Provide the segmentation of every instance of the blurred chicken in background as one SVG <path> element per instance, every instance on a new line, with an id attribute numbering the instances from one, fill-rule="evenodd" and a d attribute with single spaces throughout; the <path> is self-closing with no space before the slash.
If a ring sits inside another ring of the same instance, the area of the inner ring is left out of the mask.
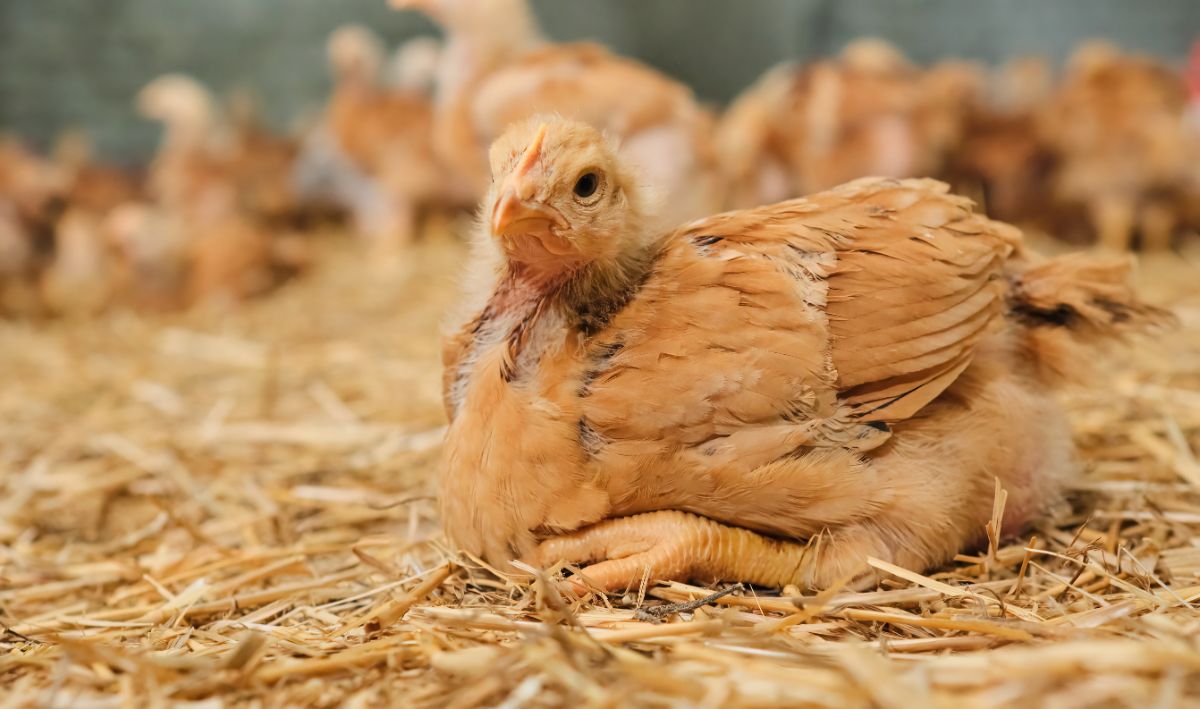
<path id="1" fill-rule="evenodd" d="M 107 307 L 114 294 L 114 271 L 110 253 L 101 235 L 98 220 L 94 213 L 85 209 L 70 209 L 56 222 L 53 258 L 41 274 L 39 285 L 42 303 L 50 312 L 66 315 L 93 315 Z"/>
<path id="2" fill-rule="evenodd" d="M 184 216 L 144 203 L 136 202 L 120 206 L 109 214 L 101 227 L 104 238 L 113 252 L 113 287 L 115 303 L 146 310 L 160 311 L 178 308 L 184 304 L 183 292 L 186 286 L 188 246 L 183 227 Z"/>
<path id="3" fill-rule="evenodd" d="M 1186 82 L 1188 94 L 1188 103 L 1185 115 L 1187 146 L 1190 168 L 1183 187 L 1184 192 L 1183 215 L 1184 225 L 1192 235 L 1200 234 L 1200 38 L 1193 44 L 1189 57 L 1186 72 Z"/>
<path id="4" fill-rule="evenodd" d="M 137 104 L 143 115 L 163 122 L 164 135 L 148 177 L 152 205 L 132 205 L 112 219 L 108 229 L 122 259 L 127 290 L 139 290 L 144 279 L 144 305 L 161 308 L 207 301 L 236 300 L 263 292 L 303 266 L 305 258 L 297 247 L 298 237 L 287 227 L 304 208 L 290 183 L 298 148 L 294 142 L 269 134 L 259 124 L 252 100 L 243 96 L 234 102 L 231 119 L 223 122 L 216 112 L 210 92 L 192 78 L 176 74 L 156 78 L 139 94 Z"/>
<path id="5" fill-rule="evenodd" d="M 58 174 L 56 200 L 58 204 L 51 228 L 53 241 L 39 278 L 40 303 L 48 312 L 67 315 L 92 315 L 106 308 L 115 296 L 114 255 L 102 231 L 102 222 L 110 212 L 123 204 L 145 198 L 134 174 L 94 161 L 90 139 L 84 132 L 75 130 L 60 137 L 54 151 L 53 165 Z"/>
<path id="6" fill-rule="evenodd" d="M 330 36 L 327 47 L 335 84 L 320 126 L 307 138 L 304 155 L 294 175 L 295 182 L 308 197 L 323 196 L 347 208 L 358 232 L 366 237 L 378 252 L 395 255 L 417 235 L 422 210 L 430 205 L 455 202 L 453 187 L 431 144 L 433 129 L 433 110 L 430 92 L 439 49 L 437 41 L 420 37 L 400 47 L 386 68 L 383 42 L 368 29 L 355 25 L 339 28 Z"/>
<path id="7" fill-rule="evenodd" d="M 1053 75 L 1049 64 L 1041 58 L 1025 57 L 1012 60 L 988 74 L 985 86 L 971 104 L 960 145 L 950 157 L 946 175 L 959 191 L 974 197 L 991 217 L 1027 224 L 1038 223 L 1054 231 L 1049 191 L 1049 179 L 1053 160 L 1047 147 L 1037 134 L 1037 111 L 1049 98 L 1053 89 Z"/>
<path id="8" fill-rule="evenodd" d="M 15 206 L 11 201 L 0 197 L 0 316 L 16 313 L 28 312 L 33 310 L 36 297 L 31 281 L 34 273 L 34 244 L 21 222 Z"/>
<path id="9" fill-rule="evenodd" d="M 52 312 L 90 313 L 102 308 L 110 293 L 105 281 L 104 246 L 94 227 L 105 211 L 125 200 L 136 197 L 140 192 L 135 177 L 117 169 L 94 162 L 86 135 L 71 131 L 62 137 L 52 157 L 41 157 L 12 139 L 0 143 L 0 262 L 0 311 L 29 313 Z"/>
<path id="10" fill-rule="evenodd" d="M 1181 77 L 1165 65 L 1146 57 L 1124 54 L 1105 42 L 1091 42 L 1080 47 L 1072 56 L 1062 85 L 1040 115 L 1039 130 L 1057 161 L 1053 186 L 1056 199 L 1064 204 L 1084 206 L 1098 243 L 1110 249 L 1129 249 L 1138 235 L 1146 249 L 1167 248 L 1181 222 L 1179 207 L 1188 197 L 1181 192 L 1194 165 L 1184 118 L 1188 95 Z"/>
<path id="11" fill-rule="evenodd" d="M 397 256 L 421 232 L 426 215 L 469 211 L 487 187 L 486 146 L 510 125 L 536 113 L 554 113 L 594 125 L 619 140 L 621 159 L 641 170 L 664 228 L 729 207 L 746 207 L 811 193 L 863 176 L 937 176 L 973 198 L 991 215 L 1079 242 L 1098 242 L 1113 249 L 1167 247 L 1179 234 L 1200 232 L 1200 42 L 1184 73 L 1098 42 L 1079 47 L 1060 81 L 1042 58 L 1018 57 L 996 70 L 953 59 L 922 69 L 881 39 L 853 41 L 836 59 L 775 67 L 739 96 L 717 122 L 684 84 L 594 43 L 553 43 L 544 36 L 527 0 L 391 0 L 392 6 L 420 11 L 442 25 L 446 39 L 410 38 L 388 56 L 383 41 L 367 28 L 348 24 L 332 33 L 325 46 L 335 84 L 317 123 L 301 141 L 267 130 L 251 93 L 239 92 L 222 105 L 204 85 L 183 74 L 167 74 L 148 83 L 135 97 L 136 112 L 164 126 L 160 147 L 142 175 L 96 161 L 86 134 L 70 131 L 44 156 L 13 139 L 0 139 L 0 313 L 91 314 L 111 306 L 159 310 L 240 299 L 265 292 L 312 262 L 308 242 L 299 232 L 346 213 L 374 256 Z"/>
<path id="12" fill-rule="evenodd" d="M 61 135 L 54 149 L 54 162 L 58 173 L 62 199 L 71 207 L 99 214 L 105 213 L 122 203 L 143 198 L 139 176 L 129 171 L 98 162 L 94 157 L 90 138 L 83 131 L 73 130 Z"/>
<path id="13" fill-rule="evenodd" d="M 940 174 L 949 153 L 961 140 L 967 113 L 979 84 L 978 70 L 969 65 L 955 62 L 923 71 L 911 64 L 897 49 L 878 39 L 865 39 L 849 44 L 838 58 L 805 66 L 785 65 L 773 69 L 734 102 L 720 123 L 719 140 L 722 162 L 732 181 L 731 207 L 747 207 L 813 192 L 865 175 L 897 177 Z"/>
<path id="14" fill-rule="evenodd" d="M 142 114 L 165 124 L 161 146 L 144 177 L 95 161 L 87 134 L 72 130 L 61 137 L 49 158 L 40 156 L 13 139 L 0 140 L 0 313 L 91 315 L 113 305 L 158 310 L 202 302 L 235 300 L 260 293 L 307 265 L 307 249 L 292 228 L 305 208 L 291 189 L 289 181 L 297 145 L 261 129 L 249 98 L 237 98 L 228 123 L 220 120 L 210 93 L 196 81 L 178 74 L 157 78 L 138 94 L 136 106 Z"/>
<path id="15" fill-rule="evenodd" d="M 0 137 L 0 314 L 32 311 L 37 300 L 35 281 L 39 257 L 52 242 L 52 236 L 43 228 L 39 230 L 54 188 L 52 176 L 48 163 L 36 157 L 13 138 Z"/>
<path id="16" fill-rule="evenodd" d="M 212 94 L 193 78 L 178 74 L 168 74 L 151 81 L 137 96 L 137 107 L 142 116 L 163 123 L 163 137 L 148 176 L 148 193 L 159 205 L 204 220 L 237 211 L 262 222 L 285 227 L 304 220 L 300 215 L 306 207 L 292 188 L 291 175 L 299 148 L 295 141 L 269 133 L 261 126 L 254 98 L 243 90 L 234 94 L 227 116 L 218 113 Z"/>
<path id="17" fill-rule="evenodd" d="M 35 154 L 14 138 L 4 137 L 0 139 L 0 198 L 5 202 L 18 231 L 24 235 L 28 248 L 36 256 L 45 255 L 53 246 L 53 224 L 62 211 L 63 174 L 52 161 Z"/>
<path id="18" fill-rule="evenodd" d="M 178 74 L 170 74 L 159 77 L 145 86 L 137 96 L 136 106 L 142 117 L 162 123 L 163 131 L 158 150 L 150 164 L 147 179 L 147 190 L 151 199 L 164 208 L 202 220 L 234 210 L 238 190 L 232 179 L 225 146 L 212 96 L 208 90 L 190 77 Z"/>
<path id="19" fill-rule="evenodd" d="M 511 124 L 536 114 L 557 114 L 589 123 L 620 138 L 622 155 L 644 172 L 664 205 L 665 227 L 717 211 L 723 204 L 723 179 L 713 143 L 713 120 L 687 86 L 639 62 L 612 54 L 603 46 L 589 42 L 553 43 L 545 38 L 526 0 L 392 0 L 392 7 L 422 11 L 441 25 L 448 36 L 437 79 L 434 137 L 440 155 L 470 187 L 476 198 L 485 191 L 488 179 L 487 148 Z"/>

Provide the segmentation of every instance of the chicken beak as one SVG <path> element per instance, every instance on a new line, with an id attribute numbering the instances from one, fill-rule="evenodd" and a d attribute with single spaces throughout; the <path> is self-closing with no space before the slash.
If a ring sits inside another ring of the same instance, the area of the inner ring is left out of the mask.
<path id="1" fill-rule="evenodd" d="M 507 190 L 497 202 L 492 214 L 491 225 L 493 234 L 497 236 L 532 236 L 544 241 L 554 233 L 554 229 L 564 227 L 564 221 L 556 211 L 537 204 L 524 201 L 512 190 Z"/>
<path id="2" fill-rule="evenodd" d="M 506 188 L 495 206 L 492 216 L 492 232 L 497 236 L 521 234 L 543 236 L 552 235 L 552 227 L 565 225 L 558 212 L 526 200 L 534 193 L 528 177 L 539 159 L 548 126 L 543 122 L 502 187 Z"/>

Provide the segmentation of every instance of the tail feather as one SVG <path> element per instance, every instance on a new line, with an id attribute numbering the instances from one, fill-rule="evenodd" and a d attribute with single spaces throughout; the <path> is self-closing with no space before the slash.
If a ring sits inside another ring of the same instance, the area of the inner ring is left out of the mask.
<path id="1" fill-rule="evenodd" d="M 1130 281 L 1134 261 L 1129 257 L 1074 253 L 1033 263 L 1026 262 L 1010 274 L 1009 308 L 1014 319 L 1023 326 L 1027 348 L 1040 370 L 1056 379 L 1075 378 L 1093 358 L 1086 353 L 1086 349 L 1175 325 L 1175 317 L 1167 311 L 1138 300 Z"/>

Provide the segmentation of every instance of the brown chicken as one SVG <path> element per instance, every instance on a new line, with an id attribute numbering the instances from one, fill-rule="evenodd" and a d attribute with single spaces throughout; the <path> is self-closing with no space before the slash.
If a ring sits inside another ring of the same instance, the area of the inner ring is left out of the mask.
<path id="1" fill-rule="evenodd" d="M 648 229 L 646 188 L 601 133 L 583 124 L 550 118 L 513 127 L 490 151 L 495 185 L 487 197 L 463 324 L 445 341 L 445 395 L 450 421 L 441 468 L 441 509 L 447 534 L 461 547 L 501 567 L 517 556 L 543 566 L 562 560 L 589 564 L 582 575 L 603 590 L 636 586 L 647 568 L 651 578 L 733 579 L 768 585 L 828 586 L 860 571 L 868 555 L 920 570 L 939 563 L 980 538 L 991 513 L 995 478 L 1009 491 L 1005 531 L 1016 531 L 1055 498 L 1072 459 L 1067 424 L 1046 386 L 1077 363 L 1077 345 L 1160 317 L 1134 300 L 1125 285 L 1127 262 L 1076 256 L 1044 261 L 1024 248 L 1018 230 L 973 213 L 969 202 L 932 180 L 863 179 L 811 197 L 698 220 L 665 235 Z"/>
<path id="2" fill-rule="evenodd" d="M 6 203 L 5 211 L 11 210 L 9 217 L 15 219 L 19 231 L 27 241 L 32 257 L 31 265 L 37 265 L 53 248 L 55 223 L 62 213 L 65 206 L 62 197 L 67 188 L 66 175 L 54 162 L 35 153 L 15 138 L 0 135 L 0 199 Z"/>
<path id="3" fill-rule="evenodd" d="M 37 277 L 39 269 L 53 248 L 54 236 L 53 222 L 61 213 L 61 205 L 55 197 L 62 189 L 61 175 L 50 162 L 35 154 L 14 138 L 0 135 L 0 313 L 27 312 L 37 309 L 38 295 Z"/>
<path id="4" fill-rule="evenodd" d="M 229 125 L 216 113 L 210 93 L 191 77 L 168 74 L 150 83 L 138 96 L 138 106 L 144 115 L 162 121 L 167 129 L 149 174 L 149 191 L 154 204 L 128 204 L 108 219 L 105 229 L 116 251 L 118 293 L 126 300 L 141 307 L 164 309 L 203 301 L 241 299 L 264 291 L 303 266 L 307 257 L 297 246 L 296 236 L 279 229 L 299 207 L 290 185 L 295 145 L 265 133 L 245 109 L 236 112 L 241 119 Z"/>
<path id="5" fill-rule="evenodd" d="M 732 207 L 746 207 L 786 199 L 868 175 L 895 177 L 929 175 L 939 171 L 948 152 L 958 144 L 972 96 L 978 89 L 978 70 L 969 64 L 949 63 L 922 72 L 889 44 L 871 38 L 849 44 L 838 58 L 802 67 L 786 65 L 773 69 L 738 98 L 724 115 L 717 130 L 721 161 L 729 176 Z"/>
<path id="6" fill-rule="evenodd" d="M 971 101 L 959 145 L 951 154 L 945 174 L 956 189 L 979 197 L 988 214 L 996 218 L 1026 224 L 1036 221 L 1053 230 L 1050 178 L 1054 158 L 1045 142 L 1038 136 L 1037 111 L 1049 98 L 1052 88 L 1052 76 L 1048 63 L 1038 58 L 1022 58 L 1008 63 L 990 77 L 988 89 Z"/>
<path id="7" fill-rule="evenodd" d="M 1200 38 L 1193 43 L 1189 58 L 1186 73 L 1189 99 L 1185 114 L 1186 134 L 1186 143 L 1185 148 L 1190 166 L 1182 191 L 1183 195 L 1182 218 L 1185 228 L 1190 229 L 1192 233 L 1200 234 Z"/>
<path id="8" fill-rule="evenodd" d="M 294 187 L 292 176 L 300 151 L 300 143 L 291 137 L 274 133 L 265 127 L 256 96 L 245 90 L 238 90 L 229 97 L 228 144 L 225 148 L 228 172 L 238 184 L 240 210 L 267 226 L 283 229 L 305 227 L 329 217 L 328 205 L 307 202 Z"/>
<path id="9" fill-rule="evenodd" d="M 1151 58 L 1123 54 L 1107 44 L 1096 42 L 1081 46 L 1073 56 L 1063 86 L 1040 118 L 1042 137 L 1049 144 L 1058 164 L 1054 179 L 1055 196 L 1064 203 L 1084 206 L 1099 244 L 1115 250 L 1129 249 L 1138 233 L 1145 248 L 1167 248 L 1179 224 L 1178 206 L 1183 200 L 1179 192 L 1192 166 L 1184 117 L 1187 100 L 1186 87 L 1181 76 Z"/>
<path id="10" fill-rule="evenodd" d="M 40 291 L 43 304 L 52 313 L 67 315 L 89 315 L 102 311 L 109 303 L 114 291 L 114 274 L 110 248 L 102 236 L 96 214 L 85 208 L 69 208 L 55 224 L 55 243 L 53 255 L 40 277 Z"/>
<path id="11" fill-rule="evenodd" d="M 16 208 L 4 195 L 0 195 L 0 315 L 30 311 L 34 309 L 37 301 L 37 289 L 34 282 L 35 270 L 35 257 L 33 241 L 19 217 Z"/>
<path id="12" fill-rule="evenodd" d="M 646 173 L 658 192 L 656 199 L 665 206 L 656 212 L 671 224 L 713 212 L 723 204 L 724 182 L 716 161 L 712 116 L 698 104 L 689 87 L 639 62 L 613 54 L 601 45 L 585 42 L 564 44 L 547 42 L 525 0 L 391 0 L 394 7 L 422 10 L 446 29 L 447 40 L 438 79 L 435 142 L 444 159 L 472 186 L 477 197 L 487 188 L 487 148 L 512 123 L 536 114 L 553 113 L 589 123 L 620 138 L 622 156 Z"/>
<path id="13" fill-rule="evenodd" d="M 103 217 L 117 205 L 140 196 L 139 184 L 128 172 L 94 161 L 87 136 L 74 130 L 62 135 L 51 158 L 40 157 L 12 141 L 0 147 L 0 243 L 6 265 L 0 269 L 0 310 L 25 313 L 88 313 L 98 311 L 108 302 L 112 290 L 108 248 L 98 226 Z"/>
<path id="14" fill-rule="evenodd" d="M 147 179 L 147 191 L 157 206 L 202 221 L 223 219 L 232 214 L 238 214 L 265 224 L 286 225 L 303 220 L 304 206 L 292 186 L 292 173 L 299 147 L 293 140 L 269 134 L 262 128 L 244 100 L 238 102 L 231 118 L 220 114 L 209 91 L 192 77 L 169 73 L 157 78 L 142 89 L 137 98 L 137 107 L 143 116 L 164 123 L 164 134 Z"/>
<path id="15" fill-rule="evenodd" d="M 161 122 L 165 127 L 158 151 L 151 164 L 147 178 L 147 192 L 157 204 L 167 209 L 199 219 L 214 219 L 237 209 L 238 187 L 231 178 L 224 141 L 225 137 L 209 92 L 193 78 L 171 73 L 157 78 L 140 91 L 136 100 L 138 110 L 144 117 Z"/>
<path id="16" fill-rule="evenodd" d="M 185 227 L 186 217 L 141 203 L 130 203 L 117 208 L 107 215 L 101 226 L 101 233 L 111 252 L 112 284 L 112 298 L 115 303 L 143 310 L 163 311 L 182 307 L 185 303 L 184 293 L 187 287 L 189 267 L 189 236 Z"/>
<path id="17" fill-rule="evenodd" d="M 61 199 L 72 208 L 87 211 L 95 215 L 104 215 L 119 205 L 142 199 L 143 195 L 137 176 L 126 170 L 99 162 L 94 157 L 91 141 L 87 134 L 79 131 L 69 131 L 58 139 L 54 153 L 54 163 L 61 176 Z"/>
<path id="18" fill-rule="evenodd" d="M 358 230 L 384 252 L 393 252 L 415 238 L 420 210 L 429 203 L 442 200 L 449 191 L 446 175 L 431 144 L 433 128 L 432 99 L 417 86 L 402 89 L 390 88 L 380 83 L 384 52 L 380 40 L 364 27 L 345 26 L 332 33 L 327 48 L 335 76 L 335 88 L 326 111 L 323 127 L 336 152 L 323 160 L 309 160 L 312 169 L 327 173 L 325 180 L 334 182 L 335 198 L 346 204 Z"/>

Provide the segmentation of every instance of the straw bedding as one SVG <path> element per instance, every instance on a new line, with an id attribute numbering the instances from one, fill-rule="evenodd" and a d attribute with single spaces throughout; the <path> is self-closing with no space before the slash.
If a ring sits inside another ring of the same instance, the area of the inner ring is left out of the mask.
<path id="1" fill-rule="evenodd" d="M 266 300 L 237 308 L 161 316 L 115 313 L 90 321 L 0 324 L 0 706 L 346 706 L 770 705 L 847 707 L 1180 706 L 1200 701 L 1200 470 L 1193 452 L 1200 446 L 1200 282 L 1194 261 L 1167 256 L 1143 260 L 1142 274 L 1148 299 L 1175 307 L 1182 327 L 1115 360 L 1098 386 L 1067 395 L 1086 472 L 1061 510 L 1020 539 L 1000 539 L 927 576 L 880 564 L 890 580 L 872 593 L 735 590 L 725 595 L 679 583 L 632 589 L 625 597 L 574 602 L 545 580 L 507 579 L 449 551 L 441 542 L 431 497 L 443 417 L 439 397 L 437 321 L 452 296 L 463 247 L 435 237 L 397 269 L 368 268 L 343 241 L 326 243 L 319 271 Z"/>

